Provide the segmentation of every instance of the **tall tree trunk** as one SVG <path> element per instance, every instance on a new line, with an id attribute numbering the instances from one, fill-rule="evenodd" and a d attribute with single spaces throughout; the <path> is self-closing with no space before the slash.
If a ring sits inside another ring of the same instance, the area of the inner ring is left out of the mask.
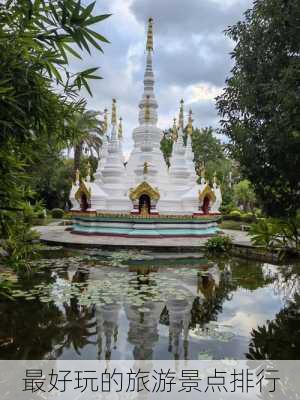
<path id="1" fill-rule="evenodd" d="M 80 164 L 82 152 L 83 144 L 82 140 L 81 142 L 76 145 L 74 149 L 74 177 L 75 179 L 77 169 L 80 170 Z"/>

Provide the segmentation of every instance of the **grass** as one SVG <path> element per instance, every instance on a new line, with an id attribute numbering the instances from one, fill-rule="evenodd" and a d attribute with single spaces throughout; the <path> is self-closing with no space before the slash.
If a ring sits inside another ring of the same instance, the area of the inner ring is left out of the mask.
<path id="1" fill-rule="evenodd" d="M 44 226 L 48 225 L 52 222 L 55 222 L 56 220 L 49 216 L 45 217 L 47 218 L 37 218 L 33 220 L 33 226 Z"/>
<path id="2" fill-rule="evenodd" d="M 224 229 L 241 230 L 242 230 L 241 226 L 244 225 L 248 225 L 248 224 L 242 221 L 224 220 L 226 221 L 222 221 L 219 225 L 220 228 Z"/>

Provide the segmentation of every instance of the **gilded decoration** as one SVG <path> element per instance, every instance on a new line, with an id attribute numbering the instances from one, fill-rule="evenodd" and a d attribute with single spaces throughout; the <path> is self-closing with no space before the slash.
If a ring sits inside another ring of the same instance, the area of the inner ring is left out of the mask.
<path id="1" fill-rule="evenodd" d="M 147 37 L 146 50 L 149 51 L 153 51 L 153 20 L 154 19 L 150 18 L 148 20 L 148 30 Z"/>
<path id="2" fill-rule="evenodd" d="M 213 204 L 216 200 L 216 198 L 215 194 L 211 188 L 210 185 L 207 184 L 201 193 L 199 190 L 199 200 L 202 201 L 203 201 L 205 197 L 209 197 L 210 200 Z"/>
<path id="3" fill-rule="evenodd" d="M 149 168 L 149 164 L 146 162 L 144 162 L 143 170 L 143 174 L 145 175 L 148 174 Z"/>
<path id="4" fill-rule="evenodd" d="M 172 138 L 173 142 L 176 142 L 178 138 L 178 132 L 176 119 L 175 117 L 173 121 L 174 121 L 172 132 Z"/>
<path id="5" fill-rule="evenodd" d="M 144 204 L 141 209 L 141 213 L 139 214 L 143 217 L 145 217 L 149 216 L 149 213 L 147 205 Z"/>
<path id="6" fill-rule="evenodd" d="M 88 201 L 89 200 L 91 199 L 91 189 L 88 189 L 85 184 L 84 182 L 80 182 L 79 188 L 75 194 L 75 198 L 79 203 L 80 201 L 82 193 L 83 194 L 85 194 Z"/>
<path id="7" fill-rule="evenodd" d="M 180 130 L 181 127 L 183 131 L 184 125 L 184 102 L 183 98 L 180 102 L 180 106 L 179 119 L 178 126 Z"/>
<path id="8" fill-rule="evenodd" d="M 190 135 L 192 135 L 193 131 L 193 123 L 192 114 L 192 110 L 190 109 L 189 113 L 189 117 L 187 129 L 187 133 Z"/>
<path id="9" fill-rule="evenodd" d="M 158 201 L 160 197 L 160 194 L 158 190 L 156 190 L 150 186 L 147 182 L 146 183 L 145 181 L 140 184 L 134 189 L 131 190 L 129 196 L 132 201 L 139 199 L 143 194 L 147 195 L 152 199 L 156 201 Z"/>

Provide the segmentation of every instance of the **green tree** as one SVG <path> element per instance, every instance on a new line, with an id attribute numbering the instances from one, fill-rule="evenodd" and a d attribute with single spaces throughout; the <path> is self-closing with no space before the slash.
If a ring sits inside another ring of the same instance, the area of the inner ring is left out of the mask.
<path id="1" fill-rule="evenodd" d="M 73 168 L 73 160 L 66 158 L 60 153 L 50 153 L 41 153 L 42 162 L 31 165 L 30 176 L 31 180 L 30 181 L 31 186 L 35 194 L 35 198 L 43 201 L 44 204 L 47 209 L 60 208 L 64 209 L 67 204 L 72 182 Z"/>
<path id="2" fill-rule="evenodd" d="M 57 149 L 56 146 L 44 145 L 37 154 L 35 154 L 31 164 L 27 166 L 25 170 L 31 187 L 34 193 L 34 199 L 42 201 L 44 205 L 47 209 L 59 208 L 64 209 L 69 205 L 69 195 L 71 188 L 74 169 L 74 161 L 66 155 L 64 151 Z M 98 157 L 90 156 L 82 156 L 80 163 L 80 176 L 86 177 L 88 169 L 88 164 L 90 162 L 92 174 L 96 171 L 98 163 Z"/>
<path id="3" fill-rule="evenodd" d="M 28 241 L 26 233 L 27 225 L 22 225 L 24 219 L 22 215 L 26 200 L 32 199 L 29 177 L 25 173 L 25 168 L 32 164 L 48 138 L 62 147 L 74 139 L 73 134 L 69 127 L 74 115 L 85 110 L 85 101 L 79 97 L 79 91 L 83 86 L 90 92 L 88 80 L 101 78 L 96 73 L 97 68 L 91 68 L 74 74 L 68 67 L 69 55 L 82 58 L 78 51 L 85 50 L 89 52 L 92 46 L 102 51 L 100 43 L 108 41 L 101 35 L 92 29 L 92 25 L 105 19 L 110 15 L 92 15 L 95 2 L 86 6 L 75 0 L 29 1 L 8 1 L 0 5 L 0 53 L 6 56 L 0 58 L 0 175 L 1 182 L 0 203 L 0 235 L 4 240 L 9 238 L 8 234 L 13 233 L 18 240 Z M 18 226 L 22 233 L 15 231 Z"/>
<path id="4" fill-rule="evenodd" d="M 209 162 L 215 162 L 220 159 L 224 160 L 224 154 L 222 146 L 218 138 L 215 137 L 213 129 L 210 127 L 205 127 L 207 128 L 199 129 L 197 128 L 193 130 L 192 137 L 192 146 L 195 157 L 195 163 L 197 167 L 200 167 L 201 163 L 205 163 L 206 167 Z"/>
<path id="5" fill-rule="evenodd" d="M 251 182 L 247 180 L 243 180 L 233 186 L 233 196 L 234 200 L 238 206 L 242 206 L 242 207 L 244 211 L 248 211 L 253 210 L 254 205 L 256 200 L 255 194 L 251 185 Z"/>
<path id="6" fill-rule="evenodd" d="M 231 77 L 227 79 L 225 91 L 217 100 L 218 111 L 222 119 L 220 132 L 229 138 L 228 147 L 232 155 L 240 164 L 243 175 L 253 183 L 255 191 L 261 200 L 266 212 L 273 216 L 295 215 L 300 203 L 300 182 L 299 178 L 300 162 L 300 104 L 299 99 L 300 65 L 299 53 L 300 49 L 300 32 L 299 27 L 300 9 L 298 0 L 255 0 L 253 8 L 245 13 L 245 19 L 227 29 L 227 36 L 236 43 L 232 56 L 234 63 Z"/>
<path id="7" fill-rule="evenodd" d="M 234 172 L 236 175 L 236 169 L 232 160 L 227 157 L 225 153 L 224 148 L 219 139 L 214 134 L 212 127 L 207 127 L 202 129 L 197 128 L 193 130 L 192 137 L 192 146 L 195 158 L 194 158 L 196 169 L 199 169 L 204 162 L 205 168 L 205 176 L 208 181 L 212 182 L 215 174 L 220 185 L 221 183 L 222 191 L 228 193 L 230 192 L 229 185 L 229 176 L 230 172 Z"/>
<path id="8" fill-rule="evenodd" d="M 99 136 L 103 134 L 102 126 L 102 122 L 97 117 L 100 113 L 93 111 L 89 110 L 81 113 L 76 113 L 70 124 L 69 128 L 72 133 L 73 140 L 71 141 L 71 145 L 74 149 L 74 175 L 77 169 L 80 169 L 80 163 L 83 152 L 84 146 L 92 154 L 96 154 L 99 158 L 99 151 L 101 147 L 102 143 L 101 137 Z"/>
<path id="9" fill-rule="evenodd" d="M 249 346 L 249 350 L 246 356 L 248 359 L 257 360 L 266 359 L 270 360 L 274 359 L 279 360 L 286 360 L 299 359 L 300 354 L 299 350 L 300 346 L 299 315 L 300 297 L 297 293 L 293 300 L 288 302 L 288 303 L 276 316 L 274 320 L 268 322 L 264 325 L 252 330 L 251 335 L 251 340 Z"/>
<path id="10" fill-rule="evenodd" d="M 172 154 L 173 144 L 173 140 L 171 134 L 171 129 L 164 131 L 164 135 L 162 139 L 160 144 L 160 148 L 164 156 L 165 161 L 168 167 L 170 167 L 170 158 Z"/>

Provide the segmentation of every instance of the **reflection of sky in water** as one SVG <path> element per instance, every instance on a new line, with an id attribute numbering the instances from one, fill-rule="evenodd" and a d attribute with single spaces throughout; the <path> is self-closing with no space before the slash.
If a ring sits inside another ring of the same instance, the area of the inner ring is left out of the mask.
<path id="1" fill-rule="evenodd" d="M 258 325 L 262 325 L 269 319 L 273 319 L 282 307 L 281 303 L 278 301 L 278 297 L 274 293 L 273 285 L 271 284 L 253 291 L 250 291 L 246 289 L 238 289 L 233 295 L 232 299 L 229 301 L 225 301 L 223 305 L 223 312 L 218 320 L 221 324 L 231 325 L 233 330 L 236 335 L 249 336 L 252 328 Z"/>
<path id="2" fill-rule="evenodd" d="M 39 282 L 41 302 L 46 321 L 35 320 L 30 301 L 8 306 L 8 311 L 18 315 L 31 313 L 31 325 L 26 326 L 24 335 L 30 339 L 40 331 L 43 325 L 49 323 L 49 304 L 53 304 L 59 315 L 59 321 L 45 337 L 47 351 L 41 350 L 38 358 L 49 357 L 68 359 L 78 358 L 87 359 L 152 359 L 204 359 L 245 358 L 253 329 L 266 324 L 268 320 L 273 320 L 286 304 L 286 294 L 292 286 L 295 293 L 299 288 L 299 275 L 297 271 L 279 268 L 268 264 L 262 264 L 234 259 L 226 262 L 217 261 L 207 264 L 187 263 L 169 266 L 167 261 L 162 264 L 133 265 L 121 268 L 106 264 L 101 266 L 101 260 L 93 266 L 74 260 L 68 265 L 60 261 L 60 267 L 58 271 L 51 274 L 56 280 L 50 283 L 45 279 L 45 286 Z M 21 347 L 21 352 L 7 354 L 18 358 L 26 346 L 26 340 L 19 344 L 21 334 L 16 327 L 7 330 L 18 332 L 12 342 Z M 0 358 L 8 357 L 0 346 Z M 0 336 L 8 335 L 0 329 Z M 70 302 L 70 289 L 74 299 Z M 9 321 L 18 324 L 17 320 Z"/>
<path id="3" fill-rule="evenodd" d="M 266 263 L 262 266 L 262 270 L 264 277 L 273 279 L 274 283 L 273 287 L 276 294 L 280 297 L 283 304 L 285 304 L 294 298 L 295 294 L 300 293 L 299 264 L 297 267 L 293 266 L 284 266 L 280 268 L 271 264 Z M 283 274 L 282 268 L 286 269 Z"/>

